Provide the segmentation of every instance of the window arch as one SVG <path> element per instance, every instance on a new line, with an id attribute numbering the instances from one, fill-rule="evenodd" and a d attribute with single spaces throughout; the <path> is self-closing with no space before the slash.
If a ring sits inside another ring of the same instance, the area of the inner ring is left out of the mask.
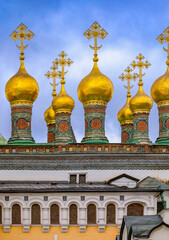
<path id="1" fill-rule="evenodd" d="M 93 204 L 89 204 L 87 208 L 87 223 L 90 224 L 96 224 L 96 206 Z"/>
<path id="2" fill-rule="evenodd" d="M 21 208 L 19 204 L 14 204 L 12 207 L 12 224 L 21 224 Z"/>
<path id="3" fill-rule="evenodd" d="M 40 218 L 41 218 L 40 210 L 40 206 L 37 204 L 33 204 L 31 210 L 31 223 L 37 225 L 39 225 L 41 222 Z"/>
<path id="4" fill-rule="evenodd" d="M 0 224 L 2 224 L 2 206 L 0 204 Z"/>
<path id="5" fill-rule="evenodd" d="M 143 216 L 144 212 L 144 208 L 142 204 L 138 203 L 133 203 L 129 205 L 128 204 L 127 211 L 127 216 Z"/>
<path id="6" fill-rule="evenodd" d="M 51 204 L 50 211 L 50 223 L 53 224 L 59 224 L 59 206 L 57 204 L 53 204 L 52 206 Z"/>
<path id="7" fill-rule="evenodd" d="M 77 224 L 77 205 L 75 204 L 71 204 L 69 208 L 69 224 Z"/>
<path id="8" fill-rule="evenodd" d="M 112 204 L 108 204 L 107 207 L 107 224 L 115 224 L 115 218 L 116 214 L 115 205 L 111 203 Z"/>

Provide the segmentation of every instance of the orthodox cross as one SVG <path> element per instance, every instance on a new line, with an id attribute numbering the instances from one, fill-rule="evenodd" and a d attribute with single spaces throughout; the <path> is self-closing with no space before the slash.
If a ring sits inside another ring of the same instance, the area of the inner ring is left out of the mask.
<path id="1" fill-rule="evenodd" d="M 127 86 L 124 85 L 124 86 L 127 90 L 127 97 L 131 98 L 130 89 L 133 88 L 133 84 L 132 87 L 130 84 L 131 80 L 135 80 L 134 81 L 138 78 L 138 74 L 135 73 L 133 74 L 130 73 L 133 71 L 130 67 L 127 67 L 125 70 L 126 74 L 122 73 L 119 77 L 122 81 L 127 80 Z"/>
<path id="2" fill-rule="evenodd" d="M 138 85 L 141 86 L 143 86 L 142 77 L 146 74 L 144 73 L 143 75 L 142 71 L 144 67 L 147 69 L 152 65 L 147 61 L 144 62 L 143 59 L 145 58 L 141 53 L 135 58 L 139 60 L 137 61 L 138 62 L 134 61 L 131 63 L 131 67 L 134 69 L 137 67 L 139 70 L 139 81 Z"/>
<path id="3" fill-rule="evenodd" d="M 61 82 L 59 83 L 64 84 L 65 84 L 65 75 L 68 71 L 65 72 L 65 66 L 68 66 L 69 67 L 73 62 L 70 58 L 66 59 L 64 58 L 68 56 L 67 55 L 63 50 L 58 56 L 61 58 L 59 59 L 55 59 L 55 61 L 54 61 L 57 66 L 60 65 L 61 67 L 61 71 L 58 71 L 59 75 L 60 79 L 61 77 Z"/>
<path id="4" fill-rule="evenodd" d="M 97 49 L 98 51 L 102 46 L 102 45 L 98 47 L 97 44 L 97 39 L 100 38 L 103 40 L 108 34 L 97 22 L 94 22 L 91 26 L 84 34 L 84 36 L 88 39 L 94 38 L 94 47 L 90 45 L 89 45 L 91 49 L 95 50 L 94 51 L 94 56 L 93 61 L 96 62 L 98 61 L 97 53 Z"/>
<path id="5" fill-rule="evenodd" d="M 166 51 L 168 54 L 166 64 L 169 65 L 169 31 L 169 27 L 167 28 L 163 31 L 164 32 L 160 34 L 157 38 L 157 39 L 162 45 L 165 41 L 166 42 L 168 43 L 168 48 L 167 49 L 163 47 L 164 51 Z"/>
<path id="6" fill-rule="evenodd" d="M 24 40 L 31 40 L 34 36 L 34 35 L 30 30 L 26 30 L 28 29 L 22 22 L 17 28 L 10 36 L 12 39 L 16 41 L 17 40 L 21 40 L 21 46 L 16 45 L 18 49 L 22 50 L 21 51 L 20 56 L 21 54 L 20 59 L 20 60 L 24 60 L 24 54 L 23 50 L 27 48 L 28 44 L 25 47 L 24 44 Z"/>
<path id="7" fill-rule="evenodd" d="M 56 62 L 53 62 L 53 66 L 49 69 L 53 70 L 50 72 L 49 70 L 45 75 L 48 79 L 51 78 L 53 79 L 53 83 L 51 83 L 49 84 L 53 87 L 53 91 L 52 96 L 55 97 L 57 95 L 56 90 L 56 86 L 60 83 L 56 83 L 56 79 L 58 76 L 58 72 L 56 71 L 58 67 L 57 66 L 55 63 Z"/>

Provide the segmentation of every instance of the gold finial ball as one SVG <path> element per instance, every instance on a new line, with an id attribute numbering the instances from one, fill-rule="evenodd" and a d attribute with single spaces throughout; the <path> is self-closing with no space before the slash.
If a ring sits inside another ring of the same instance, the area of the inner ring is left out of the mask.
<path id="1" fill-rule="evenodd" d="M 134 113 L 141 112 L 145 112 L 149 113 L 153 105 L 153 102 L 150 96 L 149 96 L 144 92 L 142 87 L 139 87 L 139 89 L 135 96 L 132 97 L 129 103 L 130 108 L 133 114 Z"/>
<path id="2" fill-rule="evenodd" d="M 55 124 L 55 113 L 51 105 L 45 112 L 44 114 L 44 118 L 48 126 L 50 124 Z"/>
<path id="3" fill-rule="evenodd" d="M 129 99 L 127 99 L 127 101 L 125 105 L 120 109 L 117 115 L 117 118 L 121 125 L 126 124 L 132 124 L 133 122 L 133 115 L 129 107 Z"/>
<path id="4" fill-rule="evenodd" d="M 91 72 L 84 78 L 83 78 L 78 87 L 77 93 L 78 95 L 79 100 L 83 103 L 87 102 L 85 101 L 99 100 L 103 101 L 108 102 L 110 101 L 113 95 L 114 89 L 112 81 L 107 77 L 103 74 L 101 73 L 97 65 L 97 63 L 95 63 L 93 68 Z"/>
<path id="5" fill-rule="evenodd" d="M 162 101 L 168 101 L 169 99 L 169 72 L 167 71 L 164 75 L 160 76 L 153 84 L 151 88 L 151 95 L 153 99 L 156 103 L 158 103 Z"/>
<path id="6" fill-rule="evenodd" d="M 37 82 L 33 77 L 29 75 L 23 65 L 22 64 L 18 72 L 11 78 L 9 80 L 6 85 L 5 90 L 7 100 L 9 101 L 11 105 L 15 105 L 24 104 L 32 105 L 33 103 L 36 99 L 38 95 L 39 91 L 39 87 Z"/>
<path id="7" fill-rule="evenodd" d="M 64 113 L 71 113 L 74 108 L 75 104 L 73 98 L 69 96 L 66 92 L 64 88 L 64 86 L 62 86 L 62 88 L 59 94 L 53 99 L 52 104 L 53 109 L 55 113 L 55 114 L 63 112 Z"/>

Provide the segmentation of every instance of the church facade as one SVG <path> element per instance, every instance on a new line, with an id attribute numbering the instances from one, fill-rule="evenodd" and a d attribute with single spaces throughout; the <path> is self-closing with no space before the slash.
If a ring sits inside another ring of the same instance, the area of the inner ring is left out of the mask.
<path id="1" fill-rule="evenodd" d="M 20 66 L 17 73 L 7 82 L 5 90 L 7 99 L 10 103 L 12 128 L 11 136 L 7 143 L 3 142 L 0 145 L 0 236 L 1 240 L 24 239 L 46 239 L 63 240 L 70 239 L 115 239 L 119 235 L 122 222 L 124 216 L 154 216 L 162 210 L 169 208 L 169 187 L 168 183 L 169 169 L 169 67 L 165 73 L 155 81 L 151 89 L 152 98 L 143 91 L 143 68 L 147 69 L 150 65 L 149 61 L 144 61 L 144 56 L 140 53 L 120 77 L 122 81 L 126 80 L 127 98 L 126 103 L 117 115 L 121 128 L 121 143 L 110 143 L 105 134 L 105 126 L 106 108 L 113 95 L 114 90 L 112 81 L 99 71 L 97 51 L 102 47 L 97 45 L 100 38 L 104 39 L 108 34 L 96 21 L 83 35 L 88 39 L 94 39 L 94 46 L 89 46 L 94 51 L 93 68 L 89 74 L 82 79 L 77 90 L 78 98 L 83 104 L 85 116 L 85 135 L 81 142 L 77 144 L 71 123 L 71 114 L 75 105 L 73 98 L 66 92 L 65 85 L 66 68 L 71 66 L 72 61 L 63 50 L 52 64 L 51 71 L 46 72 L 45 76 L 52 79 L 53 99 L 50 107 L 45 111 L 44 116 L 48 131 L 47 143 L 35 143 L 31 131 L 31 120 L 33 103 L 39 95 L 38 83 L 26 70 L 24 64 L 24 40 L 31 40 L 34 35 L 24 24 L 20 24 L 16 30 L 11 35 L 12 40 L 21 40 Z M 157 103 L 159 112 L 159 136 L 154 144 L 149 138 L 149 116 L 153 101 Z M 130 93 L 131 81 L 138 79 L 138 92 L 132 98 Z M 157 38 L 160 43 L 169 42 L 169 28 Z M 60 78 L 61 89 L 59 94 L 56 93 L 57 79 Z M 133 73 L 133 69 L 138 69 L 138 73 Z"/>

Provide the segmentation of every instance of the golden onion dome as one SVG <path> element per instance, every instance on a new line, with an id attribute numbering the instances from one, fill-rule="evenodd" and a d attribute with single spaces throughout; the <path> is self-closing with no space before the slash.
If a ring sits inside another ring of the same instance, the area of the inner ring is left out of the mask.
<path id="1" fill-rule="evenodd" d="M 55 124 L 55 113 L 51 105 L 45 112 L 44 114 L 44 118 L 48 126 L 50 124 Z"/>
<path id="2" fill-rule="evenodd" d="M 130 108 L 132 112 L 133 113 L 144 112 L 149 113 L 153 105 L 153 102 L 150 96 L 147 95 L 144 91 L 142 87 L 142 86 L 143 85 L 139 86 L 139 89 L 135 96 L 132 97 L 129 103 Z"/>
<path id="3" fill-rule="evenodd" d="M 71 113 L 74 108 L 75 104 L 73 98 L 68 95 L 65 90 L 64 85 L 63 83 L 61 86 L 61 90 L 59 94 L 53 99 L 52 104 L 53 109 L 56 115 L 56 113 L 62 113 L 60 112 L 67 113 Z"/>
<path id="4" fill-rule="evenodd" d="M 11 105 L 15 105 L 24 104 L 32 105 L 33 103 L 36 99 L 38 95 L 39 91 L 39 87 L 37 82 L 33 77 L 28 74 L 24 66 L 24 64 L 22 60 L 21 63 L 20 67 L 18 71 L 14 76 L 10 78 L 6 85 L 5 90 L 7 100 L 9 101 Z"/>
<path id="5" fill-rule="evenodd" d="M 126 124 L 133 124 L 133 115 L 129 107 L 129 105 L 130 97 L 127 97 L 127 99 L 126 103 L 119 111 L 117 115 L 118 121 L 119 121 L 121 125 Z"/>
<path id="6" fill-rule="evenodd" d="M 114 90 L 112 81 L 107 77 L 103 74 L 101 73 L 98 67 L 97 62 L 94 62 L 94 66 L 91 72 L 84 78 L 83 78 L 78 87 L 77 93 L 78 95 L 79 100 L 83 103 L 84 103 L 87 101 L 93 101 L 98 100 L 108 102 L 111 100 L 113 93 Z"/>
<path id="7" fill-rule="evenodd" d="M 165 101 L 168 101 L 169 99 L 169 69 L 167 69 L 166 73 L 158 78 L 153 84 L 151 88 L 151 95 L 154 101 L 157 103 Z"/>

